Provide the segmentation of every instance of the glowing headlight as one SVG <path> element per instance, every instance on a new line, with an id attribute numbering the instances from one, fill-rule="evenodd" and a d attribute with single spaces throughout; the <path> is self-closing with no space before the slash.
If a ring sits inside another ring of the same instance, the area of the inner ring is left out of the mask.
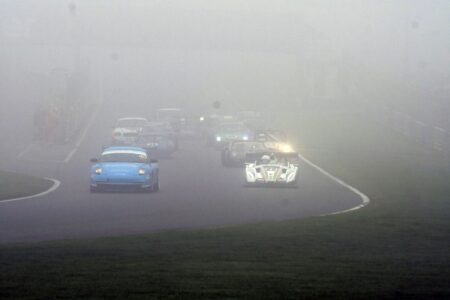
<path id="1" fill-rule="evenodd" d="M 219 142 L 223 139 L 219 136 L 217 136 L 216 139 L 217 142 Z"/>
<path id="2" fill-rule="evenodd" d="M 100 175 L 102 172 L 102 168 L 96 168 L 95 171 L 96 174 Z"/>
<path id="3" fill-rule="evenodd" d="M 290 152 L 294 152 L 293 148 L 288 144 L 283 144 L 281 145 L 280 146 L 280 151 L 283 152 L 287 153 Z"/>
<path id="4" fill-rule="evenodd" d="M 203 116 L 199 118 L 200 122 L 203 122 L 205 119 Z"/>
<path id="5" fill-rule="evenodd" d="M 145 175 L 145 169 L 142 169 L 142 168 L 138 170 L 138 174 L 141 175 Z"/>
<path id="6" fill-rule="evenodd" d="M 249 141 L 249 137 L 246 135 L 244 135 L 243 138 L 243 140 L 247 141 L 248 139 Z"/>

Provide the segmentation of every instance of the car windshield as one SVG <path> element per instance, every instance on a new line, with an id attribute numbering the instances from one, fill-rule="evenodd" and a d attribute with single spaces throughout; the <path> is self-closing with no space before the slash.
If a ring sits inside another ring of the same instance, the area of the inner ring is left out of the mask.
<path id="1" fill-rule="evenodd" d="M 240 123 L 222 123 L 224 124 L 220 124 L 219 129 L 220 131 L 227 132 L 245 131 L 246 129 L 244 125 Z"/>
<path id="2" fill-rule="evenodd" d="M 101 162 L 126 162 L 139 163 L 143 163 L 147 162 L 148 158 L 147 154 L 143 152 L 133 151 L 106 151 L 102 153 L 101 158 Z"/>
<path id="3" fill-rule="evenodd" d="M 138 136 L 138 133 L 136 132 L 125 132 L 124 131 L 123 136 L 128 137 L 134 137 Z"/>
<path id="4" fill-rule="evenodd" d="M 246 146 L 247 151 L 257 151 L 266 149 L 266 147 L 261 143 L 248 143 Z"/>
<path id="5" fill-rule="evenodd" d="M 146 120 L 142 119 L 125 119 L 117 121 L 116 127 L 128 127 L 132 128 L 137 127 L 143 127 L 147 122 Z"/>

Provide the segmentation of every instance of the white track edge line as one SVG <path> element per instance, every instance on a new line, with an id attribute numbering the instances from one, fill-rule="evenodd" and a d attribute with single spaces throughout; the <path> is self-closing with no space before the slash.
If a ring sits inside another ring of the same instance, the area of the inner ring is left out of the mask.
<path id="1" fill-rule="evenodd" d="M 79 148 L 82 142 L 85 138 L 87 133 L 96 117 L 97 116 L 100 109 L 101 103 L 99 103 L 97 108 L 93 114 L 91 116 L 79 139 L 77 141 L 74 148 L 72 150 L 63 161 L 60 162 L 64 163 L 68 163 Z"/>
<path id="2" fill-rule="evenodd" d="M 43 196 L 50 193 L 54 191 L 60 186 L 61 182 L 58 180 L 51 178 L 49 178 L 45 177 L 44 179 L 48 180 L 53 182 L 53 185 L 47 190 L 43 192 L 36 194 L 23 197 L 8 199 L 4 200 L 0 200 L 0 204 L 10 202 L 19 201 L 34 198 Z"/>
<path id="3" fill-rule="evenodd" d="M 25 154 L 26 153 L 29 151 L 32 146 L 32 143 L 31 143 L 27 145 L 26 148 L 21 151 L 17 156 L 18 159 L 21 159 Z"/>
<path id="4" fill-rule="evenodd" d="M 354 187 L 348 184 L 330 173 L 326 171 L 322 168 L 318 166 L 305 157 L 300 154 L 299 153 L 299 157 L 306 163 L 324 175 L 328 177 L 334 181 L 348 189 L 359 196 L 362 200 L 362 204 L 356 206 L 345 210 L 334 212 L 327 214 L 323 214 L 318 216 L 327 216 L 347 213 L 350 212 L 360 209 L 366 206 L 370 203 L 370 198 L 366 195 Z"/>

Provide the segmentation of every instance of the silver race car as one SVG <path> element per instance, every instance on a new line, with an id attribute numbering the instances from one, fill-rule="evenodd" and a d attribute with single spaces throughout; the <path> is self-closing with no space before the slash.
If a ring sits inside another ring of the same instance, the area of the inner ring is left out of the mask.
<path id="1" fill-rule="evenodd" d="M 271 153 L 267 152 L 262 154 L 258 153 L 247 154 L 246 158 L 245 175 L 245 182 L 247 186 L 256 185 L 266 185 L 297 186 L 298 180 L 299 158 L 298 154 L 294 152 L 286 153 L 281 152 Z"/>
<path id="2" fill-rule="evenodd" d="M 129 117 L 123 118 L 118 119 L 113 129 L 112 136 L 112 145 L 129 145 L 133 144 L 136 140 L 142 129 L 148 121 L 147 119 L 139 117 Z"/>

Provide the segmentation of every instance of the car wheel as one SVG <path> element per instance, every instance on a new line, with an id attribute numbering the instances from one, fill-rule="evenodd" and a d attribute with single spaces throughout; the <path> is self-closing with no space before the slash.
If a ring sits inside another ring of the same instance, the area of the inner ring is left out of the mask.
<path id="1" fill-rule="evenodd" d="M 251 187 L 252 185 L 250 182 L 249 183 L 245 177 L 243 186 L 246 187 Z"/>
<path id="2" fill-rule="evenodd" d="M 289 183 L 288 184 L 289 187 L 294 188 L 298 188 L 298 176 L 296 176 L 295 180 Z"/>
<path id="3" fill-rule="evenodd" d="M 151 188 L 151 192 L 158 192 L 160 190 L 159 179 L 159 175 L 160 174 L 156 173 L 156 182 L 154 182 Z"/>
<path id="4" fill-rule="evenodd" d="M 228 158 L 227 152 L 228 151 L 225 150 L 221 151 L 221 162 L 223 166 L 228 166 L 228 161 L 227 157 Z"/>

